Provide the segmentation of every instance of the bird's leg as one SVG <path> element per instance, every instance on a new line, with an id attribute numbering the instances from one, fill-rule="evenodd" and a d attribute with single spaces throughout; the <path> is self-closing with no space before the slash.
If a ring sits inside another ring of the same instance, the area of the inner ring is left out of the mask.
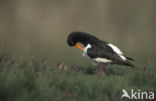
<path id="1" fill-rule="evenodd" d="M 98 75 L 99 76 L 103 76 L 104 74 L 104 65 L 100 64 L 98 64 L 98 69 L 97 67 Z"/>

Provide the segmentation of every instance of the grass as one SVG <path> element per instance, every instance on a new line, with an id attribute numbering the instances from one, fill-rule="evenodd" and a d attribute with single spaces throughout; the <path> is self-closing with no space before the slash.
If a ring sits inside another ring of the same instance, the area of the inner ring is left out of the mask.
<path id="1" fill-rule="evenodd" d="M 107 66 L 104 75 L 98 75 L 98 72 L 94 66 L 80 67 L 82 66 L 72 66 L 68 67 L 61 63 L 52 63 L 57 66 L 51 66 L 52 62 L 48 58 L 29 61 L 22 61 L 18 62 L 9 58 L 6 54 L 0 54 L 0 101 L 121 101 L 122 90 L 124 87 L 128 92 L 132 89 L 136 90 L 140 89 L 142 91 L 147 91 L 156 90 L 156 77 L 155 73 L 156 69 L 156 65 L 152 64 L 149 66 L 140 65 L 138 64 L 135 69 L 118 66 Z"/>

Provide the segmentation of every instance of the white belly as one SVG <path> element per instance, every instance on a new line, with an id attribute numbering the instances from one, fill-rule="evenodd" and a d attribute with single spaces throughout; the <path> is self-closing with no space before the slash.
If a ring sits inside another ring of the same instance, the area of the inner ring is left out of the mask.
<path id="1" fill-rule="evenodd" d="M 103 64 L 108 63 L 113 62 L 111 60 L 104 58 L 96 58 L 92 60 L 96 61 L 94 62 L 101 63 L 105 63 Z"/>

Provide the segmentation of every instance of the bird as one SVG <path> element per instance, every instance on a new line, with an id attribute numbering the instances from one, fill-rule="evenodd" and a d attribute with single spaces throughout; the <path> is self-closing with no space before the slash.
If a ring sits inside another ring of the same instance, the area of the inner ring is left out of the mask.
<path id="1" fill-rule="evenodd" d="M 100 39 L 95 36 L 92 35 L 85 32 L 79 31 L 77 31 L 69 33 L 68 37 L 67 38 L 67 42 L 70 47 L 76 46 L 76 47 L 80 48 L 83 52 L 83 56 L 85 57 L 94 64 L 97 65 L 99 66 L 97 67 L 105 67 L 105 65 L 110 64 L 115 64 L 120 65 L 129 66 L 134 68 L 135 66 L 130 62 L 131 61 L 129 60 L 134 61 L 134 59 L 123 55 L 122 51 L 116 46 L 108 42 L 104 41 Z M 80 42 L 83 46 L 79 45 Z"/>

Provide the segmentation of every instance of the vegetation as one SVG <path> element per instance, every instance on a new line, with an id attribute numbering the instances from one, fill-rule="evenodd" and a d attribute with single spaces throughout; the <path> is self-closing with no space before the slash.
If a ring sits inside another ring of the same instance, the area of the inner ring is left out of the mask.
<path id="1" fill-rule="evenodd" d="M 138 65 L 135 69 L 130 68 L 126 68 L 119 66 L 110 66 L 106 67 L 103 75 L 99 74 L 99 71 L 93 66 L 84 67 L 76 66 L 67 67 L 61 63 L 56 63 L 57 65 L 52 67 L 49 59 L 48 58 L 29 61 L 30 62 L 20 61 L 20 62 L 10 59 L 7 54 L 1 53 L 0 56 L 0 101 L 121 101 L 122 89 L 126 89 L 128 92 L 132 89 L 146 91 L 156 90 L 156 77 L 155 72 L 156 70 L 155 65 L 153 65 L 146 67 Z"/>

